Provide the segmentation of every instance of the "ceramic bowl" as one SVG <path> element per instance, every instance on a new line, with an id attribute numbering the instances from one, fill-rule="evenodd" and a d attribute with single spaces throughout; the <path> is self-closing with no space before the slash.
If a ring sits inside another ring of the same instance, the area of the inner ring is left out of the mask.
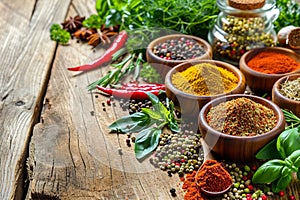
<path id="1" fill-rule="evenodd" d="M 243 73 L 245 75 L 246 81 L 247 84 L 252 91 L 260 94 L 267 93 L 271 94 L 274 83 L 280 78 L 287 75 L 295 73 L 300 70 L 297 70 L 293 72 L 281 74 L 268 74 L 259 72 L 252 69 L 247 65 L 248 61 L 250 60 L 256 55 L 261 52 L 275 52 L 284 54 L 289 56 L 294 59 L 300 63 L 300 55 L 299 55 L 294 51 L 286 48 L 278 47 L 266 47 L 264 48 L 256 48 L 249 51 L 244 54 L 241 58 L 239 64 L 240 69 Z"/>
<path id="2" fill-rule="evenodd" d="M 280 108 L 276 104 L 271 101 L 264 98 L 252 95 L 240 94 L 234 94 L 236 95 L 231 95 L 220 97 L 211 101 L 204 106 L 201 110 L 199 116 L 199 129 L 203 139 L 208 147 L 214 155 L 222 159 L 227 159 L 236 162 L 246 162 L 250 161 L 254 159 L 257 152 L 265 145 L 273 139 L 277 137 L 285 128 L 285 119 L 283 114 Z M 207 114 L 212 106 L 215 106 L 223 102 L 229 101 L 240 97 L 244 97 L 248 98 L 269 108 L 273 110 L 277 118 L 277 123 L 275 127 L 270 131 L 260 135 L 252 136 L 235 136 L 226 134 L 218 131 L 209 126 L 206 119 Z"/>
<path id="3" fill-rule="evenodd" d="M 212 59 L 212 48 L 208 42 L 201 38 L 189 35 L 179 34 L 171 34 L 169 35 L 163 36 L 156 39 L 149 43 L 149 44 L 146 50 L 146 54 L 147 62 L 157 70 L 161 76 L 164 81 L 166 75 L 168 71 L 177 65 L 182 63 L 185 62 L 189 62 L 197 60 L 208 59 Z M 154 54 L 153 50 L 155 46 L 168 40 L 175 39 L 179 39 L 182 37 L 187 38 L 195 42 L 196 42 L 204 48 L 205 52 L 204 54 L 198 57 L 192 59 L 182 60 L 168 60 L 161 58 L 158 56 Z"/>
<path id="4" fill-rule="evenodd" d="M 276 81 L 273 87 L 272 94 L 272 101 L 277 104 L 280 108 L 289 110 L 290 111 L 299 117 L 300 117 L 300 101 L 290 99 L 282 94 L 280 91 L 281 87 L 281 84 L 289 80 L 294 80 L 298 78 L 300 78 L 300 73 L 295 74 L 289 75 L 283 77 Z"/>
<path id="5" fill-rule="evenodd" d="M 167 74 L 165 79 L 166 93 L 168 98 L 171 99 L 181 112 L 182 118 L 183 119 L 196 122 L 197 123 L 198 116 L 201 108 L 207 103 L 211 100 L 221 96 L 232 94 L 239 94 L 244 93 L 246 87 L 245 80 L 244 76 L 239 69 L 232 65 L 221 61 L 209 60 L 198 60 L 193 62 L 188 62 L 180 64 L 170 70 Z M 172 80 L 172 76 L 177 72 L 181 72 L 185 70 L 190 67 L 201 63 L 208 63 L 213 64 L 219 67 L 226 69 L 236 75 L 238 79 L 238 83 L 236 87 L 230 91 L 225 93 L 221 93 L 217 95 L 205 96 L 200 96 L 187 93 L 180 90 L 173 85 Z"/>

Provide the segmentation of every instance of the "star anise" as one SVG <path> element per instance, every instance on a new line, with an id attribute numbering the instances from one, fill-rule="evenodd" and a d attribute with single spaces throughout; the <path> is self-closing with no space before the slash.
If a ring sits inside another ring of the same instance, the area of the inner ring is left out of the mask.
<path id="1" fill-rule="evenodd" d="M 63 29 L 67 30 L 68 32 L 73 33 L 78 30 L 82 27 L 82 23 L 85 19 L 85 17 L 81 17 L 78 15 L 74 17 L 70 16 L 69 20 L 66 20 L 66 21 L 62 23 Z"/>
<path id="2" fill-rule="evenodd" d="M 82 28 L 73 33 L 73 36 L 82 41 L 86 41 L 89 39 L 87 38 L 98 31 L 96 29 L 92 29 L 83 27 Z"/>
<path id="3" fill-rule="evenodd" d="M 88 40 L 88 44 L 93 46 L 94 47 L 95 47 L 101 43 L 105 45 L 111 43 L 110 37 L 111 37 L 118 34 L 119 28 L 118 26 L 112 27 L 110 27 L 106 28 L 105 26 L 101 26 L 100 30 L 99 30 L 95 33 L 91 35 L 87 38 Z"/>

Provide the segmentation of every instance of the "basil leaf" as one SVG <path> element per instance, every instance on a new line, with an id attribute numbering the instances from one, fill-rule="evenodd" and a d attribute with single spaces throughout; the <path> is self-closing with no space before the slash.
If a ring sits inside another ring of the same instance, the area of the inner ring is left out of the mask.
<path id="1" fill-rule="evenodd" d="M 260 166 L 254 174 L 252 178 L 253 183 L 268 183 L 272 182 L 277 179 L 281 176 L 281 172 L 282 170 L 285 166 L 285 162 L 281 160 L 275 159 L 267 162 Z"/>
<path id="2" fill-rule="evenodd" d="M 162 116 L 166 121 L 167 117 L 168 113 L 169 115 L 169 110 L 161 103 L 158 97 L 150 92 L 146 92 L 146 93 L 151 101 L 152 103 L 152 107 L 153 107 L 155 111 L 160 112 Z"/>
<path id="3" fill-rule="evenodd" d="M 175 132 L 179 132 L 179 127 L 174 115 L 174 105 L 172 101 L 170 103 L 169 101 L 169 105 L 168 103 L 170 111 L 167 117 L 168 122 L 168 126 L 171 130 Z"/>
<path id="4" fill-rule="evenodd" d="M 297 169 L 298 168 L 300 167 L 300 149 L 295 151 L 286 159 L 289 159 Z"/>
<path id="5" fill-rule="evenodd" d="M 163 130 L 151 127 L 146 129 L 145 129 L 139 133 L 136 137 L 135 145 L 134 148 L 135 154 L 137 159 L 141 159 L 143 158 L 154 150 L 155 150 L 159 143 L 159 139 L 162 132 L 162 131 Z"/>
<path id="6" fill-rule="evenodd" d="M 287 188 L 292 179 L 292 174 L 290 173 L 288 174 L 287 174 L 283 176 L 282 176 L 273 182 L 272 183 L 272 191 L 276 193 Z"/>
<path id="7" fill-rule="evenodd" d="M 147 114 L 148 115 L 152 118 L 156 120 L 160 120 L 163 119 L 163 118 L 160 112 L 157 112 L 152 110 L 148 108 L 142 108 L 142 112 Z"/>
<path id="8" fill-rule="evenodd" d="M 109 10 L 109 0 L 96 0 L 96 4 L 95 8 L 97 12 L 100 19 L 104 19 L 106 17 L 107 13 Z"/>
<path id="9" fill-rule="evenodd" d="M 141 112 L 137 112 L 133 114 L 130 114 L 132 115 L 122 117 L 111 124 L 111 125 L 108 127 L 114 131 L 120 131 L 124 133 L 137 132 L 142 130 L 154 124 L 155 122 L 154 120 L 150 120 L 152 119 L 146 114 Z"/>
<path id="10" fill-rule="evenodd" d="M 277 142 L 277 138 L 275 138 L 259 150 L 260 151 L 256 154 L 256 158 L 259 159 L 282 159 L 282 157 L 278 150 L 277 149 L 277 145 L 276 147 Z"/>
<path id="11" fill-rule="evenodd" d="M 300 149 L 300 132 L 299 130 L 300 126 L 298 126 L 298 127 L 290 129 L 288 129 L 282 132 L 279 136 L 277 140 L 277 149 L 284 159 L 285 158 L 287 157 L 295 151 L 299 149 Z"/>

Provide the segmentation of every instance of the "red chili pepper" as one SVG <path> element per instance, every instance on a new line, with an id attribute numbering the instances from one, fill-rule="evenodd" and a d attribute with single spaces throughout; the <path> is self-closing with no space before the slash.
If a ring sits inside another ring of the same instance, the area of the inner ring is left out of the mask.
<path id="1" fill-rule="evenodd" d="M 121 31 L 115 39 L 111 45 L 106 51 L 103 55 L 94 61 L 90 63 L 75 67 L 68 68 L 68 70 L 73 71 L 88 71 L 96 68 L 102 65 L 111 61 L 112 59 L 113 54 L 119 50 L 125 43 L 128 37 L 128 35 L 126 31 Z"/>
<path id="2" fill-rule="evenodd" d="M 163 84 L 130 84 L 126 83 L 128 84 L 123 84 L 120 88 L 120 89 L 132 91 L 136 91 L 139 90 L 143 91 L 160 90 L 165 90 L 165 85 Z"/>
<path id="3" fill-rule="evenodd" d="M 111 95 L 117 98 L 133 99 L 138 100 L 144 100 L 149 99 L 148 94 L 147 96 L 146 92 L 150 92 L 155 95 L 157 96 L 159 93 L 160 89 L 151 90 L 147 91 L 141 90 L 130 91 L 122 89 L 120 89 L 106 88 L 101 86 L 97 86 L 97 90 L 98 89 L 103 92 L 109 95 Z"/>

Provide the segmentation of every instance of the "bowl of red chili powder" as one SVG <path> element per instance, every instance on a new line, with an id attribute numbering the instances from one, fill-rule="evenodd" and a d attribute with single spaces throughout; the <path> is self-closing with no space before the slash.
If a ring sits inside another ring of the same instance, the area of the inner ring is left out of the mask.
<path id="1" fill-rule="evenodd" d="M 266 47 L 264 48 L 256 48 L 249 51 L 244 54 L 241 58 L 239 64 L 240 69 L 245 76 L 247 84 L 253 92 L 260 93 L 267 93 L 271 94 L 272 89 L 275 82 L 282 77 L 291 74 L 295 73 L 300 72 L 300 56 L 294 51 L 286 48 L 278 47 Z"/>
<path id="2" fill-rule="evenodd" d="M 239 94 L 235 94 L 217 98 L 206 104 L 201 110 L 199 116 L 199 130 L 205 142 L 214 155 L 223 159 L 226 159 L 237 162 L 247 162 L 252 160 L 255 158 L 255 154 L 265 145 L 280 134 L 285 128 L 285 119 L 280 107 L 271 101 L 261 97 L 253 95 Z"/>

